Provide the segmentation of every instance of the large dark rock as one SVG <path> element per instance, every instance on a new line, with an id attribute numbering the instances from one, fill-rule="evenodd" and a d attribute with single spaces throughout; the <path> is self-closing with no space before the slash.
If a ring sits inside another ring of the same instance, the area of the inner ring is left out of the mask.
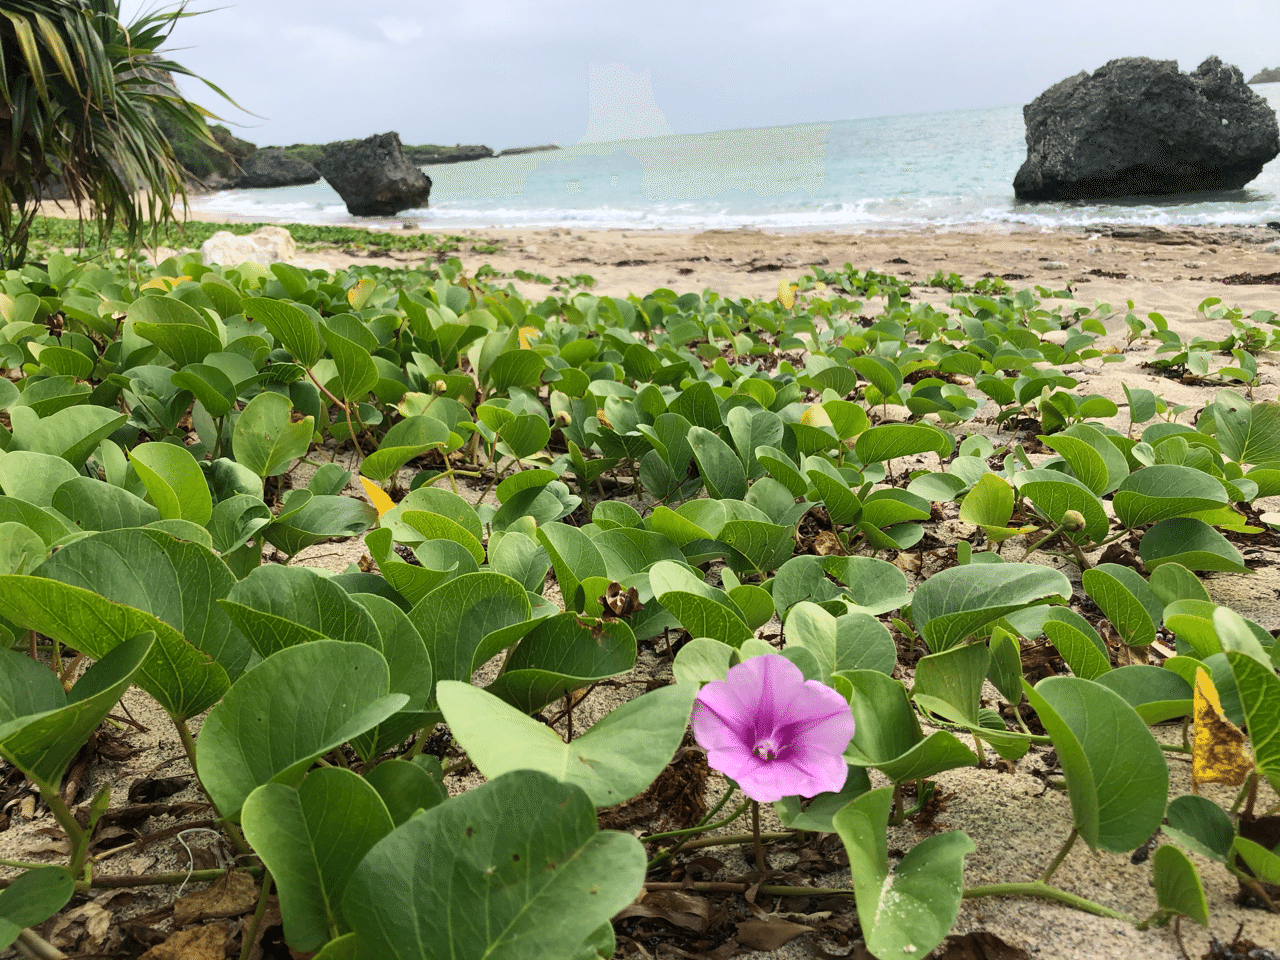
<path id="1" fill-rule="evenodd" d="M 320 179 L 320 172 L 307 161 L 286 156 L 283 148 L 259 149 L 240 162 L 241 174 L 234 182 L 237 187 L 265 188 L 314 183 Z"/>
<path id="2" fill-rule="evenodd" d="M 1024 200 L 1065 200 L 1239 189 L 1258 175 L 1264 165 L 1280 153 L 1280 133 L 1275 112 L 1265 99 L 1248 88 L 1240 71 L 1211 56 L 1192 73 L 1179 73 L 1176 62 L 1136 58 L 1115 59 L 1091 74 L 1083 72 L 1051 87 L 1023 109 L 1028 156 L 1014 179 L 1015 196 Z"/>
<path id="3" fill-rule="evenodd" d="M 392 216 L 403 210 L 427 206 L 432 181 L 417 167 L 405 159 L 398 133 L 390 132 L 347 144 L 336 144 L 327 149 L 316 166 L 319 171 L 341 196 L 351 214 L 359 216 Z"/>

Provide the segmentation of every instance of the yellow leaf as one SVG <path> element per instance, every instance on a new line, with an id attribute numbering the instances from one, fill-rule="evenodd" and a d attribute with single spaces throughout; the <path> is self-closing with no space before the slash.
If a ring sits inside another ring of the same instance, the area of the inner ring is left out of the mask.
<path id="1" fill-rule="evenodd" d="M 518 329 L 518 336 L 519 344 L 521 349 L 531 349 L 531 340 L 539 337 L 541 332 L 538 328 L 530 326 L 525 326 Z"/>
<path id="2" fill-rule="evenodd" d="M 396 506 L 393 500 L 376 484 L 361 476 L 361 482 L 372 504 L 378 511 L 379 519 Z"/>
<path id="3" fill-rule="evenodd" d="M 795 301 L 795 293 L 799 286 L 784 280 L 780 280 L 778 286 L 778 292 L 777 299 L 784 308 L 791 309 Z"/>
<path id="4" fill-rule="evenodd" d="M 801 423 L 808 426 L 821 427 L 829 427 L 833 425 L 829 415 L 823 406 L 819 404 L 814 404 L 806 407 L 801 416 Z"/>
<path id="5" fill-rule="evenodd" d="M 1224 715 L 1220 699 L 1208 671 L 1198 668 L 1194 690 L 1194 732 L 1192 758 L 1192 780 L 1193 792 L 1198 792 L 1198 785 L 1206 783 L 1219 783 L 1231 786 L 1240 786 L 1253 768 L 1254 764 L 1245 747 L 1245 734 Z"/>
<path id="6" fill-rule="evenodd" d="M 366 277 L 358 281 L 356 285 L 347 291 L 347 298 L 350 305 L 357 310 L 362 309 L 368 301 L 376 285 L 375 281 L 371 278 Z"/>

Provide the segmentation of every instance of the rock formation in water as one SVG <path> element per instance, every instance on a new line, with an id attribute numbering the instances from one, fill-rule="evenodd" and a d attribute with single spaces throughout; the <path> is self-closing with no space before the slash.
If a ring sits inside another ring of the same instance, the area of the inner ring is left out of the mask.
<path id="1" fill-rule="evenodd" d="M 320 173 L 312 164 L 304 160 L 287 156 L 281 147 L 259 149 L 240 162 L 241 174 L 235 181 L 235 186 L 256 188 L 275 187 L 316 183 L 320 178 Z"/>
<path id="2" fill-rule="evenodd" d="M 1092 73 L 1082 72 L 1051 87 L 1023 109 L 1028 156 L 1014 179 L 1015 196 L 1023 200 L 1068 200 L 1240 189 L 1259 174 L 1264 164 L 1280 154 L 1280 134 L 1276 114 L 1264 98 L 1248 88 L 1239 69 L 1211 56 L 1192 73 L 1180 73 L 1176 62 L 1136 58 L 1115 59 Z"/>
<path id="3" fill-rule="evenodd" d="M 1254 84 L 1280 82 L 1280 67 L 1276 68 L 1265 68 L 1261 70 L 1249 80 L 1249 84 Z"/>
<path id="4" fill-rule="evenodd" d="M 398 133 L 390 132 L 350 144 L 336 145 L 325 152 L 316 166 L 320 173 L 341 196 L 351 214 L 358 216 L 391 216 L 407 209 L 427 207 L 432 182 L 421 169 L 405 159 Z"/>

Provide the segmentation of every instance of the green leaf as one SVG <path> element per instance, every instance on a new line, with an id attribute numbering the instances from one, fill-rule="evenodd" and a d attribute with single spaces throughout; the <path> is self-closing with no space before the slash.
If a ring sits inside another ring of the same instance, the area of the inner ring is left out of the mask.
<path id="1" fill-rule="evenodd" d="M 849 857 L 860 925 L 867 950 L 878 958 L 926 955 L 945 938 L 957 919 L 961 900 L 964 857 L 975 850 L 973 842 L 960 830 L 930 836 L 913 847 L 891 871 L 888 863 L 886 829 L 893 801 L 891 787 L 863 793 L 833 817 L 833 822 Z"/>
<path id="2" fill-rule="evenodd" d="M 405 706 L 409 698 L 401 694 L 389 694 L 389 667 L 380 653 L 364 644 L 321 640 L 282 649 L 242 676 L 205 719 L 197 744 L 197 770 L 221 816 L 236 818 L 246 798 L 258 787 L 271 782 L 295 787 L 317 758 L 377 725 Z"/>
<path id="3" fill-rule="evenodd" d="M 649 576 L 654 595 L 661 604 L 672 613 L 693 638 L 708 637 L 737 647 L 754 635 L 742 614 L 723 591 L 717 590 L 707 585 L 685 565 L 662 560 L 651 568 Z"/>
<path id="4" fill-rule="evenodd" d="M 27 573 L 42 562 L 48 553 L 47 548 L 39 535 L 24 524 L 11 522 L 0 522 L 0 573 Z M 89 481 L 99 486 L 105 486 L 97 481 Z"/>
<path id="5" fill-rule="evenodd" d="M 1065 775 L 1076 829 L 1091 849 L 1117 853 L 1132 850 L 1146 841 L 1163 820 L 1168 790 L 1168 768 L 1161 751 L 1141 718 L 1119 695 L 1094 682 L 1073 677 L 1049 677 L 1032 687 L 1024 681 L 1024 691 L 1054 744 Z"/>
<path id="6" fill-rule="evenodd" d="M 558 733 L 487 692 L 465 683 L 445 679 L 437 685 L 437 697 L 451 731 L 480 771 L 491 780 L 515 770 L 536 770 L 582 788 L 597 808 L 615 805 L 643 793 L 670 761 L 685 733 L 697 688 L 694 684 L 673 684 L 642 695 L 609 713 L 581 736 L 566 745 Z"/>
<path id="7" fill-rule="evenodd" d="M 292 406 L 287 397 L 271 392 L 264 392 L 253 398 L 236 421 L 232 436 L 232 446 L 236 460 L 262 478 L 283 474 L 295 459 L 304 456 L 309 448 L 314 432 L 314 419 L 308 416 L 296 423 L 290 422 Z"/>
<path id="8" fill-rule="evenodd" d="M 905 456 L 928 452 L 937 453 L 941 458 L 949 455 L 954 448 L 954 441 L 950 435 L 935 427 L 928 425 L 887 424 L 871 427 L 860 435 L 856 441 L 855 452 L 860 461 L 865 464 L 877 463 Z"/>
<path id="9" fill-rule="evenodd" d="M 54 492 L 52 506 L 81 529 L 87 531 L 101 531 L 144 526 L 160 519 L 159 511 L 152 505 L 121 488 L 84 476 L 78 476 L 61 484 Z"/>
<path id="10" fill-rule="evenodd" d="M 127 421 L 127 416 L 99 406 L 81 405 L 62 410 L 39 418 L 30 407 L 15 406 L 10 411 L 13 439 L 10 450 L 27 450 L 63 458 L 75 468 L 80 469 L 100 443 Z"/>
<path id="11" fill-rule="evenodd" d="M 342 903 L 342 912 L 357 934 L 352 952 L 321 954 L 328 960 L 346 956 L 369 960 L 420 960 L 424 957 L 485 957 L 494 960 L 553 957 L 569 960 L 597 960 L 599 933 L 609 919 L 635 898 L 642 889 L 646 863 L 643 845 L 627 834 L 598 831 L 595 810 L 581 790 L 538 773 L 522 771 L 487 783 L 409 820 L 377 844 L 355 870 Z"/>
<path id="12" fill-rule="evenodd" d="M 1203 887 L 1194 866 L 1186 855 L 1173 846 L 1165 844 L 1158 848 L 1153 856 L 1153 881 L 1159 908 L 1169 913 L 1184 916 L 1207 928 L 1209 924 L 1208 908 Z"/>
<path id="13" fill-rule="evenodd" d="M 777 569 L 791 557 L 795 547 L 793 536 L 794 528 L 752 519 L 737 519 L 726 522 L 717 535 L 718 539 L 733 549 L 739 556 L 732 558 L 732 565 L 741 572 L 753 572 L 766 573 Z M 741 562 L 744 558 L 748 564 L 744 567 Z"/>
<path id="14" fill-rule="evenodd" d="M 1030 499 L 1038 512 L 1055 526 L 1059 524 L 1067 510 L 1077 510 L 1086 519 L 1083 532 L 1065 534 L 1078 542 L 1099 541 L 1104 540 L 1109 529 L 1109 520 L 1100 499 L 1080 481 L 1072 476 L 1045 469 L 1020 471 L 1013 476 L 1020 494 Z"/>
<path id="15" fill-rule="evenodd" d="M 324 339 L 338 372 L 338 392 L 341 399 L 348 402 L 366 400 L 369 394 L 377 384 L 379 378 L 377 369 L 368 350 L 326 325 L 322 330 Z"/>
<path id="16" fill-rule="evenodd" d="M 4 679 L 0 686 L 0 755 L 20 770 L 43 791 L 58 790 L 67 766 L 128 688 L 135 673 L 152 648 L 154 634 L 142 633 L 120 644 L 88 669 L 68 694 L 64 694 L 56 678 L 44 666 L 15 651 L 0 648 Z M 34 693 L 19 686 L 48 685 L 50 679 L 56 687 Z"/>
<path id="17" fill-rule="evenodd" d="M 496 357 L 486 373 L 492 395 L 499 396 L 507 394 L 512 387 L 536 387 L 539 382 L 546 367 L 546 362 L 540 354 L 530 350 L 510 350 Z"/>
<path id="18" fill-rule="evenodd" d="M 251 657 L 251 648 L 216 603 L 237 583 L 224 562 L 207 547 L 194 541 L 178 540 L 159 530 L 121 529 L 83 538 L 54 553 L 35 573 L 98 594 L 104 598 L 156 617 L 173 630 L 151 627 L 158 635 L 156 654 L 172 658 L 173 665 L 189 659 L 189 654 L 173 650 L 171 638 L 175 630 L 183 643 L 214 659 L 231 679 L 237 678 Z"/>
<path id="19" fill-rule="evenodd" d="M 1060 572 L 1036 564 L 1010 563 L 1011 564 L 957 566 L 942 571 L 925 580 L 916 590 L 911 606 L 912 619 L 931 650 L 937 652 L 950 648 L 1006 614 L 1052 597 L 1071 598 L 1070 582 Z"/>
<path id="20" fill-rule="evenodd" d="M 110 650 L 129 639 L 149 630 L 157 635 L 154 649 L 137 674 L 137 683 L 153 697 L 170 716 L 181 721 L 206 710 L 220 698 L 229 686 L 227 672 L 213 658 L 190 645 L 175 628 L 147 613 L 105 599 L 92 590 L 72 586 L 40 576 L 0 576 L 0 613 L 16 624 L 30 628 L 99 660 Z"/>
<path id="21" fill-rule="evenodd" d="M 244 835 L 276 881 L 286 938 L 295 950 L 316 950 L 330 938 L 330 930 L 347 931 L 338 905 L 360 860 L 380 840 L 395 829 L 390 814 L 375 788 L 358 775 L 342 768 L 321 768 L 308 774 L 297 789 L 271 782 L 258 787 L 245 799 L 241 814 Z"/>
<path id="22" fill-rule="evenodd" d="M 276 340 L 286 348 L 303 367 L 310 368 L 320 359 L 323 351 L 318 327 L 308 314 L 292 303 L 262 298 L 246 298 L 241 303 L 241 310 L 249 321 L 255 321 L 263 324 Z"/>
<path id="23" fill-rule="evenodd" d="M 783 824 L 791 829 L 829 833 L 835 832 L 833 817 L 851 801 L 871 789 L 870 780 L 864 768 L 849 765 L 844 785 L 840 791 L 823 793 L 811 798 L 802 809 L 800 797 L 788 797 L 774 803 L 773 807 Z"/>
<path id="24" fill-rule="evenodd" d="M 377 510 L 365 501 L 345 496 L 311 496 L 309 491 L 294 491 L 287 499 L 280 516 L 263 531 L 267 541 L 291 557 L 307 547 L 331 539 L 362 535 L 377 519 Z M 308 498 L 297 511 L 288 511 L 293 497 L 305 493 Z"/>
<path id="25" fill-rule="evenodd" d="M 1189 518 L 1172 518 L 1157 523 L 1143 535 L 1138 553 L 1149 570 L 1154 570 L 1167 563 L 1176 563 L 1190 570 L 1244 573 L 1253 572 L 1244 564 L 1242 555 L 1222 534 L 1201 520 Z"/>
<path id="26" fill-rule="evenodd" d="M 6 949 L 15 941 L 24 928 L 37 926 L 63 908 L 69 901 L 74 892 L 74 881 L 68 870 L 58 867 L 30 868 L 12 880 L 8 887 L 0 891 L 0 949 Z"/>
<path id="27" fill-rule="evenodd" d="M 1149 664 L 1129 664 L 1097 676 L 1096 681 L 1121 696 L 1140 716 L 1149 725 L 1192 715 L 1192 690 L 1190 684 L 1171 670 Z"/>
<path id="28" fill-rule="evenodd" d="M 172 297 L 158 296 L 144 296 L 134 301 L 128 308 L 127 315 L 131 328 L 141 337 L 154 344 L 175 361 L 179 368 L 203 360 L 205 355 L 222 350 L 222 343 L 206 317 L 187 303 Z"/>
<path id="29" fill-rule="evenodd" d="M 362 643 L 382 652 L 382 638 L 372 618 L 348 593 L 331 580 L 312 569 L 269 564 L 259 567 L 232 587 L 220 604 L 261 657 L 265 658 L 286 647 L 323 638 Z"/>
<path id="30" fill-rule="evenodd" d="M 567 603 L 573 596 L 582 580 L 592 576 L 607 576 L 605 561 L 590 539 L 580 529 L 561 523 L 539 525 L 537 532 L 538 539 L 548 551 L 562 595 Z"/>
<path id="31" fill-rule="evenodd" d="M 365 775 L 365 779 L 375 788 L 385 804 L 395 826 L 400 826 L 418 811 L 429 809 L 443 802 L 448 797 L 442 782 L 443 776 L 438 759 L 420 754 L 412 762 L 397 758 L 383 761 Z"/>
<path id="32" fill-rule="evenodd" d="M 952 648 L 923 658 L 918 662 L 911 697 L 921 706 L 932 711 L 931 703 L 944 704 L 950 708 L 943 716 L 954 721 L 958 719 L 971 726 L 978 726 L 981 694 L 990 659 L 986 644 L 974 643 Z"/>
<path id="33" fill-rule="evenodd" d="M 411 460 L 431 450 L 447 446 L 449 439 L 449 429 L 444 423 L 431 417 L 419 416 L 405 418 L 391 427 L 383 438 L 378 450 L 363 460 L 360 467 L 361 474 L 379 483 L 384 483 L 392 478 L 398 470 Z"/>
<path id="34" fill-rule="evenodd" d="M 510 578 L 493 572 L 478 572 L 463 575 L 445 583 L 424 597 L 409 613 L 409 619 L 422 637 L 430 656 L 437 680 L 459 680 L 470 683 L 473 670 L 532 629 L 529 596 L 523 586 Z"/>
<path id="35" fill-rule="evenodd" d="M 855 722 L 855 734 L 846 752 L 848 763 L 863 767 L 874 767 L 895 783 L 924 778 L 945 770 L 977 764 L 977 756 L 948 731 L 936 731 L 925 739 L 916 714 L 900 682 L 879 671 L 858 670 L 836 673 L 834 677 L 848 682 L 850 703 Z"/>
<path id="36" fill-rule="evenodd" d="M 1135 570 L 1115 564 L 1105 563 L 1084 572 L 1082 581 L 1085 591 L 1104 613 L 1126 643 L 1131 646 L 1146 646 L 1156 638 L 1156 625 L 1161 619 L 1162 607 L 1151 592 L 1147 584 Z"/>
<path id="37" fill-rule="evenodd" d="M 1044 624 L 1044 631 L 1074 675 L 1083 679 L 1094 680 L 1112 670 L 1108 652 L 1104 649 L 1100 649 L 1090 636 L 1072 624 L 1054 620 L 1047 620 Z"/>
<path id="38" fill-rule="evenodd" d="M 1113 505 L 1118 519 L 1128 527 L 1137 527 L 1162 520 L 1214 509 L 1227 503 L 1227 494 L 1221 483 L 1213 476 L 1190 467 L 1174 464 L 1157 464 L 1132 473 L 1121 482 L 1113 497 Z"/>
<path id="39" fill-rule="evenodd" d="M 1280 884 L 1280 855 L 1247 838 L 1238 836 L 1233 842 L 1233 851 L 1243 860 L 1260 881 L 1269 884 Z"/>
<path id="40" fill-rule="evenodd" d="M 1232 845 L 1236 835 L 1234 826 L 1229 816 L 1217 804 L 1205 797 L 1192 795 L 1184 795 L 1174 799 L 1169 805 L 1165 824 L 1161 827 L 1164 833 L 1181 845 L 1208 858 L 1224 863 L 1231 854 Z"/>
<path id="41" fill-rule="evenodd" d="M 212 517 L 212 497 L 201 470 L 193 456 L 183 447 L 161 442 L 147 442 L 134 447 L 130 454 L 130 460 L 147 490 L 150 498 L 163 519 L 185 519 L 203 527 Z"/>
<path id="42" fill-rule="evenodd" d="M 695 426 L 689 431 L 689 442 L 700 473 L 712 497 L 718 499 L 741 500 L 747 493 L 747 479 L 742 463 L 730 446 L 709 430 Z"/>
<path id="43" fill-rule="evenodd" d="M 539 622 L 511 653 L 502 672 L 487 689 L 491 693 L 527 714 L 536 712 L 557 699 L 600 680 L 627 672 L 634 666 L 636 658 L 636 640 L 628 625 L 622 620 L 603 621 L 599 626 L 599 635 L 593 635 L 592 627 L 572 613 L 562 613 Z"/>
<path id="44" fill-rule="evenodd" d="M 874 670 L 888 674 L 896 662 L 896 648 L 886 627 L 873 617 L 864 613 L 846 613 L 837 619 L 817 604 L 805 601 L 793 606 L 786 617 L 785 626 L 788 648 L 803 648 L 813 654 L 822 671 L 821 680 L 827 684 L 834 673 L 847 670 Z"/>
<path id="45" fill-rule="evenodd" d="M 1228 391 L 1222 391 L 1211 406 L 1217 439 L 1224 455 L 1240 464 L 1258 464 L 1280 460 L 1280 403 L 1268 401 L 1251 404 Z"/>
<path id="46" fill-rule="evenodd" d="M 75 467 L 61 457 L 28 451 L 11 451 L 0 454 L 0 487 L 8 497 L 45 507 L 51 505 L 53 493 L 61 484 L 79 475 Z"/>

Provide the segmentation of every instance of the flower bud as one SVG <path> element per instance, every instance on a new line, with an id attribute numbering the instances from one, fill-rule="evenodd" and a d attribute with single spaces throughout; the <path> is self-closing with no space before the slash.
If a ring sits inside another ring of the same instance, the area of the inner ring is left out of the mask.
<path id="1" fill-rule="evenodd" d="M 572 422 L 572 415 L 566 410 L 561 410 L 556 412 L 555 419 L 562 426 L 569 426 Z"/>
<path id="2" fill-rule="evenodd" d="M 448 384 L 443 380 L 436 380 L 433 385 L 435 393 L 442 395 L 448 391 Z"/>
<path id="3" fill-rule="evenodd" d="M 1074 510 L 1067 510 L 1062 517 L 1061 525 L 1064 530 L 1071 532 L 1077 532 L 1083 529 L 1086 523 L 1085 519 L 1081 512 Z"/>

